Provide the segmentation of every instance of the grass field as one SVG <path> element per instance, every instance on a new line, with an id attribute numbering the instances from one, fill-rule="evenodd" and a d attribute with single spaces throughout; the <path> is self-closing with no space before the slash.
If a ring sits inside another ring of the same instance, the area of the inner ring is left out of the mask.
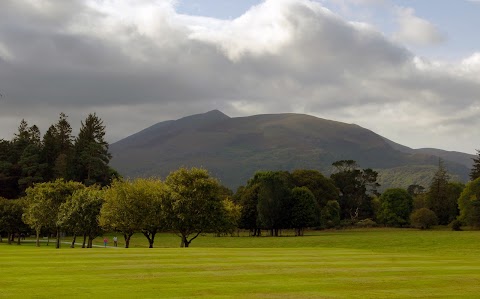
<path id="1" fill-rule="evenodd" d="M 178 237 L 167 234 L 159 235 L 155 245 L 162 248 L 141 248 L 148 244 L 142 235 L 137 235 L 133 240 L 133 249 L 116 248 L 70 249 L 66 244 L 59 250 L 54 249 L 53 245 L 36 248 L 31 242 L 19 246 L 0 243 L 0 298 L 50 298 L 73 297 L 108 298 L 185 298 L 189 297 L 206 298 L 478 298 L 480 294 L 480 231 L 426 231 L 381 229 L 315 232 L 305 237 L 254 238 L 250 237 L 200 237 L 191 244 L 192 248 L 180 249 Z"/>

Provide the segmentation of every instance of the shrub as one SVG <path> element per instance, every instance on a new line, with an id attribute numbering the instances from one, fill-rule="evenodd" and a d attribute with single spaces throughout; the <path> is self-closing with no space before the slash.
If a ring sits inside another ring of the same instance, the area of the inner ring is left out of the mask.
<path id="1" fill-rule="evenodd" d="M 462 222 L 458 220 L 453 220 L 449 225 L 453 231 L 461 231 Z"/>
<path id="2" fill-rule="evenodd" d="M 377 223 L 370 218 L 365 219 L 361 220 L 356 223 L 356 226 L 361 227 L 376 227 L 377 225 Z"/>
<path id="3" fill-rule="evenodd" d="M 412 213 L 410 217 L 411 225 L 414 227 L 422 229 L 428 229 L 432 226 L 437 224 L 438 223 L 438 219 L 436 215 L 432 210 L 426 208 L 422 208 L 417 210 L 416 210 Z"/>

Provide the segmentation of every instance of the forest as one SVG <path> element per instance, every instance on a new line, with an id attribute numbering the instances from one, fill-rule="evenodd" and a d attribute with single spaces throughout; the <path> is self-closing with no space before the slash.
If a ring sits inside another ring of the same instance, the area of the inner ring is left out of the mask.
<path id="1" fill-rule="evenodd" d="M 72 237 L 72 248 L 78 238 L 83 237 L 82 247 L 92 247 L 93 240 L 105 232 L 117 232 L 123 235 L 127 249 L 133 233 L 141 232 L 153 248 L 156 234 L 160 232 L 172 232 L 180 237 L 180 247 L 187 247 L 201 234 L 232 235 L 239 230 L 249 231 L 251 236 L 268 235 L 274 237 L 281 236 L 283 230 L 293 230 L 296 236 L 302 236 L 306 229 L 335 229 L 347 227 L 372 227 L 376 226 L 429 228 L 436 225 L 448 225 L 454 230 L 480 227 L 480 151 L 474 161 L 469 184 L 451 182 L 443 161 L 439 159 L 438 168 L 429 186 L 411 185 L 406 189 L 396 188 L 387 189 L 381 195 L 378 191 L 377 172 L 368 168 L 363 170 L 354 160 L 343 160 L 332 163 L 335 170 L 328 178 L 315 169 L 300 169 L 292 171 L 258 171 L 242 186 L 234 192 L 224 186 L 203 168 L 181 168 L 170 173 L 165 179 L 155 178 L 126 179 L 109 166 L 110 155 L 103 122 L 96 114 L 90 114 L 82 123 L 77 137 L 72 135 L 72 128 L 65 114 L 61 113 L 57 122 L 51 126 L 42 137 L 37 125 L 30 126 L 23 120 L 11 141 L 0 140 L 0 236 L 6 237 L 8 242 L 20 242 L 21 236 L 35 235 L 37 247 L 41 236 L 56 236 L 56 247 L 60 248 L 60 237 L 66 234 Z"/>

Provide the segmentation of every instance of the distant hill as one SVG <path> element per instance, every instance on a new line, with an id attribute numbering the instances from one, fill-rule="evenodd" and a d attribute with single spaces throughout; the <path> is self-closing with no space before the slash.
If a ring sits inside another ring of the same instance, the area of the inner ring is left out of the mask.
<path id="1" fill-rule="evenodd" d="M 225 185 L 233 189 L 244 184 L 257 170 L 292 170 L 301 168 L 318 169 L 328 176 L 332 170 L 331 165 L 335 160 L 352 159 L 356 161 L 364 168 L 373 168 L 379 171 L 385 187 L 406 187 L 408 182 L 428 184 L 437 167 L 439 157 L 445 160 L 447 168 L 454 178 L 463 181 L 467 181 L 472 155 L 463 153 L 451 152 L 434 149 L 422 149 L 416 150 L 393 142 L 369 130 L 356 125 L 333 121 L 302 114 L 270 114 L 231 118 L 217 110 L 159 123 L 110 145 L 110 149 L 113 156 L 111 165 L 126 177 L 166 176 L 170 172 L 182 166 L 190 167 L 194 166 L 206 168 Z M 403 179 L 395 178 L 400 175 Z"/>

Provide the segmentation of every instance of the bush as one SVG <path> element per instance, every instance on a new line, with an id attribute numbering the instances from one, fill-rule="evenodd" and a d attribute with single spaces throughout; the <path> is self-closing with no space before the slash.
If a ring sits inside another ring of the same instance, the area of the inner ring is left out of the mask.
<path id="1" fill-rule="evenodd" d="M 411 225 L 414 227 L 422 229 L 428 229 L 432 226 L 437 224 L 438 223 L 438 219 L 436 215 L 432 210 L 426 208 L 422 208 L 417 210 L 416 210 L 412 213 L 410 217 Z"/>
<path id="2" fill-rule="evenodd" d="M 454 231 L 461 231 L 462 222 L 458 220 L 453 220 L 449 225 L 450 228 Z"/>
<path id="3" fill-rule="evenodd" d="M 377 225 L 377 223 L 370 218 L 365 219 L 361 220 L 356 223 L 356 226 L 361 227 L 367 228 L 372 227 L 376 227 Z"/>

